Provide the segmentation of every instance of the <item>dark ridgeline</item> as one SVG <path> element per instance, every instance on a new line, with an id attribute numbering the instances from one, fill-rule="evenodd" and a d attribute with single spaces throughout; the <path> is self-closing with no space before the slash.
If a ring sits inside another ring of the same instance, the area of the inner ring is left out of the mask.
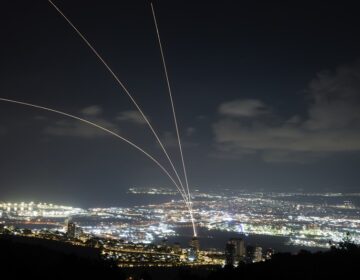
<path id="1" fill-rule="evenodd" d="M 347 244 L 342 243 L 340 246 L 334 247 L 330 250 L 326 252 L 311 253 L 304 250 L 295 255 L 288 253 L 280 253 L 273 255 L 272 259 L 262 262 L 248 264 L 244 263 L 240 263 L 238 267 L 231 266 L 229 265 L 209 275 L 206 279 L 211 280 L 224 279 L 228 280 L 243 279 L 272 279 L 281 280 L 294 279 L 305 280 L 312 279 L 316 280 L 341 279 L 359 279 L 360 247 L 351 243 Z"/>
<path id="2" fill-rule="evenodd" d="M 114 263 L 104 261 L 100 259 L 99 251 L 94 250 L 94 248 L 75 246 L 61 242 L 48 240 L 41 240 L 34 238 L 19 238 L 12 236 L 0 236 L 0 271 L 2 276 L 9 275 L 15 279 L 25 276 L 29 279 L 57 279 L 61 278 L 65 279 L 69 278 L 78 277 L 82 279 L 89 277 L 99 276 L 99 279 L 125 279 L 124 274 L 118 269 Z"/>

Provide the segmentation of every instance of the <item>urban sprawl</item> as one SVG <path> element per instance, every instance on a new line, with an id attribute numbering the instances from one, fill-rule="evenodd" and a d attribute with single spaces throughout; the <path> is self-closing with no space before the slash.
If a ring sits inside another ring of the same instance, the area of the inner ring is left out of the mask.
<path id="1" fill-rule="evenodd" d="M 279 236 L 287 238 L 290 245 L 323 249 L 329 248 L 329 241 L 340 242 L 346 234 L 350 235 L 353 242 L 360 244 L 360 207 L 347 198 L 358 198 L 360 194 L 327 193 L 323 194 L 290 193 L 255 193 L 227 191 L 205 193 L 196 190 L 193 195 L 193 208 L 197 226 L 210 232 L 215 231 L 233 233 L 234 237 L 229 239 L 221 248 L 209 248 L 200 243 L 199 238 L 191 236 L 191 221 L 187 209 L 182 201 L 178 200 L 174 191 L 164 188 L 129 188 L 129 194 L 175 196 L 169 202 L 123 208 L 119 207 L 85 209 L 39 202 L 0 202 L 0 234 L 50 240 L 69 243 L 76 246 L 97 248 L 104 259 L 114 260 L 120 267 L 153 266 L 167 266 L 236 265 L 242 262 L 259 262 L 271 258 L 274 250 L 253 244 L 246 244 L 241 236 L 250 235 Z M 189 231 L 188 244 L 171 243 L 166 240 L 178 236 L 180 231 Z"/>

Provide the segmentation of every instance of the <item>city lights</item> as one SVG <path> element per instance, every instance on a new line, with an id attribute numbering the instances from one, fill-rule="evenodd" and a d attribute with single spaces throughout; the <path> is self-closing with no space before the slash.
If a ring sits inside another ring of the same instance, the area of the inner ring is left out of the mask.
<path id="1" fill-rule="evenodd" d="M 169 238 L 175 238 L 181 235 L 179 228 L 191 229 L 191 219 L 187 208 L 181 201 L 173 200 L 169 202 L 131 207 L 90 208 L 84 209 L 46 203 L 22 202 L 18 203 L 10 202 L 0 203 L 0 209 L 2 232 L 69 242 L 82 246 L 92 246 L 101 248 L 103 257 L 116 260 L 120 266 L 128 267 L 142 265 L 154 266 L 201 265 L 208 264 L 218 265 L 226 263 L 226 256 L 234 250 L 232 243 L 217 249 L 215 254 L 211 248 L 201 248 L 197 239 L 184 248 L 165 242 Z M 196 191 L 193 197 L 193 211 L 199 227 L 208 230 L 209 234 L 217 232 L 225 232 L 235 235 L 250 236 L 254 235 L 287 237 L 288 245 L 299 246 L 306 248 L 329 248 L 329 241 L 340 242 L 348 232 L 354 243 L 360 243 L 360 209 L 348 200 L 344 200 L 342 194 L 300 194 L 228 192 L 224 191 L 220 193 L 213 192 L 207 193 Z M 269 254 L 260 247 L 249 246 L 247 255 L 241 252 L 242 260 L 262 261 L 266 259 Z M 131 188 L 128 193 L 135 194 L 160 195 L 164 194 L 169 195 L 169 190 L 164 188 L 145 188 L 138 190 Z M 306 198 L 314 196 L 337 197 L 336 203 L 309 203 Z M 359 194 L 350 194 L 355 198 Z"/>

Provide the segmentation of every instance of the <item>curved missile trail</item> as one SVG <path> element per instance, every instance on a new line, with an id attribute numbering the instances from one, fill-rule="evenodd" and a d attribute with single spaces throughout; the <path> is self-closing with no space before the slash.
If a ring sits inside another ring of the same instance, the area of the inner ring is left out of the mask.
<path id="1" fill-rule="evenodd" d="M 57 11 L 68 23 L 75 31 L 92 51 L 106 68 L 124 91 L 130 99 L 140 113 L 152 132 L 170 164 L 179 183 L 181 187 L 185 190 L 183 184 L 175 167 L 172 161 L 158 135 L 145 115 L 136 101 L 125 86 L 102 57 L 91 44 L 69 19 L 65 15 L 51 0 L 48 0 L 49 2 Z"/>
<path id="2" fill-rule="evenodd" d="M 102 57 L 85 37 L 74 25 L 55 4 L 50 0 L 48 0 L 49 2 L 68 23 L 75 31 L 87 45 L 111 74 L 115 80 L 125 92 L 133 103 L 146 122 L 156 139 L 164 153 L 171 166 L 178 181 L 185 195 L 184 199 L 185 203 L 189 209 L 189 214 L 190 214 L 193 227 L 194 234 L 196 237 L 196 230 L 193 215 L 191 210 L 192 206 L 190 200 L 191 199 L 188 184 L 186 181 L 186 185 L 188 190 L 188 194 L 187 194 L 181 179 L 169 155 L 160 139 L 158 135 L 152 126 L 150 122 L 143 112 L 140 107 L 125 86 Z M 187 182 L 186 169 L 184 173 Z M 184 167 L 183 155 L 182 155 L 183 166 Z M 178 137 L 179 136 L 178 129 L 177 130 Z M 182 148 L 180 153 L 182 154 Z"/>
<path id="3" fill-rule="evenodd" d="M 155 11 L 152 3 L 150 3 L 151 5 L 152 13 L 156 30 L 158 42 L 160 50 L 162 62 L 168 90 L 173 116 L 176 133 L 179 147 L 180 155 L 182 163 L 183 171 L 185 179 L 185 183 L 187 190 L 188 202 L 189 200 L 190 208 L 192 209 L 191 198 L 188 181 L 187 173 L 184 159 L 182 146 L 181 141 L 175 109 L 169 77 L 166 64 L 165 57 L 163 49 L 159 30 L 156 17 Z M 191 219 L 193 224 L 194 232 L 194 236 L 196 236 L 196 230 L 194 224 L 194 219 L 192 215 L 192 210 L 191 212 Z"/>
<path id="4" fill-rule="evenodd" d="M 162 164 L 159 163 L 156 159 L 143 149 L 138 146 L 129 140 L 110 130 L 105 128 L 102 126 L 95 123 L 68 113 L 46 107 L 20 101 L 2 98 L 0 98 L 0 101 L 8 102 L 16 104 L 22 105 L 39 109 L 44 110 L 62 115 L 82 122 L 95 127 L 120 139 L 133 147 L 144 154 L 151 160 L 160 167 L 165 174 L 169 177 L 172 182 L 177 188 L 179 192 L 184 200 L 186 205 L 188 205 L 187 201 L 186 198 L 186 194 L 184 194 L 173 178 Z M 189 209 L 189 205 L 188 208 Z"/>

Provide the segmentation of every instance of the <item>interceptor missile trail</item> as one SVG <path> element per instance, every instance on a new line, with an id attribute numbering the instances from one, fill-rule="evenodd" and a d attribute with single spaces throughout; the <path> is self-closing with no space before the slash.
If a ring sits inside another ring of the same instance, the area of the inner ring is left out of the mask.
<path id="1" fill-rule="evenodd" d="M 134 143 L 118 134 L 108 129 L 107 129 L 100 125 L 82 118 L 62 111 L 56 110 L 51 108 L 25 102 L 10 99 L 0 98 L 0 101 L 8 102 L 35 108 L 55 113 L 74 119 L 95 127 L 120 139 L 133 147 L 144 154 L 157 165 L 161 168 L 161 169 L 169 178 L 172 182 L 177 188 L 190 212 L 190 209 L 186 197 L 186 195 L 177 184 L 176 182 L 163 165 L 159 163 L 156 159 L 143 149 L 138 146 Z"/>
<path id="2" fill-rule="evenodd" d="M 155 12 L 152 2 L 151 5 L 152 13 L 156 30 L 159 47 L 165 76 L 171 105 L 173 116 L 176 133 L 179 147 L 180 155 L 182 163 L 183 171 L 185 179 L 185 183 L 187 190 L 187 194 L 190 207 L 192 210 L 191 198 L 186 168 L 184 159 L 183 152 L 180 135 L 178 125 L 178 123 L 175 111 L 175 107 L 173 99 L 171 86 L 170 84 L 168 72 L 166 64 L 165 57 L 163 49 L 159 30 Z M 192 211 L 191 210 L 190 216 L 191 214 L 191 219 L 193 224 L 194 232 L 194 236 L 197 237 L 196 230 L 194 223 L 194 219 L 192 215 Z"/>
<path id="3" fill-rule="evenodd" d="M 192 206 L 190 202 L 190 196 L 189 192 L 188 183 L 187 184 L 188 194 L 187 194 L 182 181 L 168 153 L 158 135 L 148 119 L 145 115 L 142 110 L 128 90 L 104 59 L 102 57 L 92 45 L 85 37 L 76 27 L 65 15 L 51 0 L 48 0 L 49 2 L 74 30 L 92 51 L 113 77 L 115 80 L 124 91 L 130 99 L 144 119 L 157 141 L 165 155 L 182 189 L 185 196 L 184 200 L 189 210 L 193 227 L 194 235 L 196 237 L 196 230 L 192 210 Z M 185 176 L 187 181 L 186 169 L 185 171 Z M 184 161 L 182 156 L 183 165 L 184 167 Z M 181 156 L 182 154 L 182 148 L 181 150 Z M 177 133 L 179 135 L 178 130 Z"/>
<path id="4" fill-rule="evenodd" d="M 49 2 L 57 11 L 67 22 L 75 31 L 92 51 L 97 57 L 100 61 L 110 73 L 127 95 L 140 113 L 152 132 L 170 164 L 179 183 L 181 187 L 185 190 L 181 179 L 170 157 L 158 135 L 148 119 L 145 115 L 136 101 L 125 86 L 102 57 L 96 50 L 92 45 L 76 27 L 65 15 L 51 0 L 48 0 Z"/>

